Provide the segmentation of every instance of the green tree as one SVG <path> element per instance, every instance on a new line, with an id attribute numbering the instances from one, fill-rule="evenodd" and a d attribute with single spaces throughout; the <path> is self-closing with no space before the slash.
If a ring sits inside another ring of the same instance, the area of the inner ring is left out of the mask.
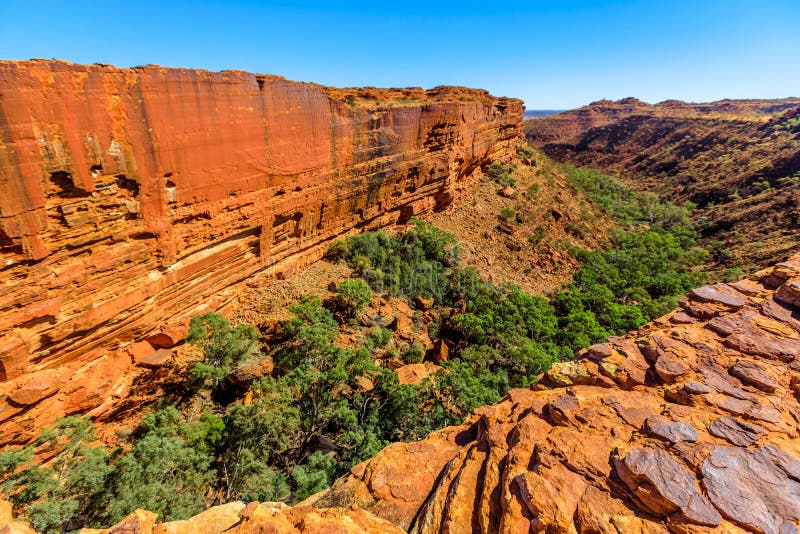
<path id="1" fill-rule="evenodd" d="M 10 448 L 0 452 L 0 474 L 3 478 L 2 490 L 14 504 L 22 510 L 21 518 L 29 520 L 33 528 L 42 533 L 53 533 L 77 529 L 88 525 L 97 520 L 101 502 L 97 498 L 105 485 L 111 469 L 108 464 L 109 456 L 105 447 L 98 443 L 90 418 L 71 416 L 56 421 L 53 426 L 46 428 L 32 444 L 20 449 Z M 33 450 L 53 456 L 46 466 L 38 462 Z"/>
<path id="2" fill-rule="evenodd" d="M 296 403 L 296 396 L 287 380 L 267 376 L 259 379 L 249 386 L 253 396 L 249 405 L 237 401 L 229 407 L 224 417 L 226 431 L 218 459 L 221 476 L 225 486 L 225 500 L 282 500 L 288 497 L 285 481 L 274 468 L 288 468 L 299 454 L 299 449 L 302 443 L 301 428 L 302 418 Z"/>
<path id="3" fill-rule="evenodd" d="M 195 387 L 218 387 L 223 379 L 227 376 L 233 365 L 248 358 L 260 356 L 259 335 L 254 326 L 241 324 L 233 327 L 225 317 L 219 314 L 209 312 L 200 316 L 196 316 L 191 319 L 187 341 L 201 348 L 204 356 L 204 361 L 195 363 L 190 370 L 190 376 Z"/>
<path id="4" fill-rule="evenodd" d="M 336 462 L 330 455 L 319 452 L 315 452 L 309 458 L 307 464 L 297 466 L 292 471 L 292 476 L 297 488 L 295 494 L 296 500 L 303 500 L 312 495 L 321 491 L 330 486 L 336 469 Z"/>
<path id="5" fill-rule="evenodd" d="M 349 279 L 340 283 L 336 289 L 336 299 L 340 309 L 346 317 L 352 317 L 361 312 L 371 303 L 372 297 L 372 292 L 369 286 L 361 279 Z"/>
<path id="6" fill-rule="evenodd" d="M 370 345 L 375 347 L 382 348 L 386 346 L 390 342 L 392 338 L 392 332 L 386 328 L 378 327 L 371 330 L 367 335 L 367 340 Z"/>
<path id="7" fill-rule="evenodd" d="M 183 435 L 184 426 L 179 423 L 179 412 L 172 407 L 149 414 L 141 426 L 145 434 L 135 442 L 131 450 L 120 457 L 114 469 L 106 496 L 109 503 L 108 522 L 116 523 L 139 507 L 157 513 L 162 520 L 174 520 L 187 518 L 202 511 L 206 505 L 205 493 L 213 484 L 216 477 L 212 467 L 213 457 L 201 447 L 192 447 Z"/>

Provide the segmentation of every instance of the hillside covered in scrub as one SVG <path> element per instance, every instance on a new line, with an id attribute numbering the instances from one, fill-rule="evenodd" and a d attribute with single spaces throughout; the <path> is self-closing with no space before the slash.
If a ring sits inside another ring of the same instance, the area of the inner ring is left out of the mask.
<path id="1" fill-rule="evenodd" d="M 800 246 L 800 98 L 777 100 L 726 100 L 704 104 L 668 101 L 651 106 L 635 99 L 595 102 L 582 108 L 525 122 L 526 138 L 556 160 L 593 168 L 618 177 L 636 190 L 655 192 L 660 198 L 682 203 L 691 200 L 697 207 L 694 218 L 706 244 L 712 253 L 709 265 L 715 272 L 733 268 L 738 272 L 755 270 L 784 259 Z"/>

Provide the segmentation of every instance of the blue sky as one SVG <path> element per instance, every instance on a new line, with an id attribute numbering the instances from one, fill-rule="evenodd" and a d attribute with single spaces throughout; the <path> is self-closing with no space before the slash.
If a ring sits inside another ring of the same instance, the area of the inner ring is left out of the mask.
<path id="1" fill-rule="evenodd" d="M 697 101 L 731 98 L 800 96 L 800 0 L 590 1 L 494 1 L 418 2 L 413 0 L 336 3 L 332 2 L 200 1 L 194 2 L 135 0 L 76 1 L 0 0 L 0 59 L 58 58 L 81 63 L 103 62 L 125 67 L 150 63 L 215 70 L 236 69 L 278 74 L 294 79 L 339 86 L 433 86 L 444 84 L 484 87 L 495 94 L 522 98 L 530 109 L 562 109 L 580 106 L 596 99 L 635 96 L 651 103 L 670 98 Z"/>

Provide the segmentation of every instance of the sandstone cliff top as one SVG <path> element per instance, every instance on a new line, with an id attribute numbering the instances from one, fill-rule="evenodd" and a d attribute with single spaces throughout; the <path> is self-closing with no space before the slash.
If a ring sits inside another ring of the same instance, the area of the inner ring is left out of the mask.
<path id="1" fill-rule="evenodd" d="M 393 105 L 412 105 L 431 102 L 493 102 L 498 100 L 521 105 L 521 100 L 503 97 L 497 98 L 485 90 L 458 86 L 439 86 L 426 90 L 420 87 L 394 88 L 360 87 L 340 88 L 325 86 L 310 82 L 298 82 L 322 88 L 331 99 L 345 99 L 353 105 L 360 106 Z M 186 75 L 212 79 L 221 83 L 230 83 L 248 78 L 252 79 L 253 86 L 261 86 L 265 81 L 288 80 L 284 77 L 272 74 L 252 73 L 241 70 L 232 70 L 212 71 L 201 69 L 166 67 L 152 64 L 123 68 L 101 63 L 95 63 L 90 65 L 73 63 L 64 60 L 35 58 L 30 60 L 0 60 L 0 77 L 3 71 L 14 70 L 27 70 L 41 73 L 70 71 L 81 72 L 100 71 L 108 73 L 117 73 L 128 76 L 186 76 Z"/>

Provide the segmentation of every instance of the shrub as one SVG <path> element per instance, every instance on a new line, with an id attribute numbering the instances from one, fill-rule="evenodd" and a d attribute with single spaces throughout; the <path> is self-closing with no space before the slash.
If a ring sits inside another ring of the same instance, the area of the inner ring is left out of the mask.
<path id="1" fill-rule="evenodd" d="M 731 267 L 733 268 L 728 268 L 724 270 L 722 276 L 724 281 L 729 283 L 738 281 L 740 277 L 745 273 L 741 268 L 735 267 Z"/>
<path id="2" fill-rule="evenodd" d="M 512 187 L 516 185 L 516 180 L 513 175 L 515 168 L 513 165 L 503 165 L 499 163 L 492 163 L 487 170 L 487 175 L 494 181 L 503 187 Z"/>
<path id="3" fill-rule="evenodd" d="M 326 257 L 333 261 L 338 261 L 342 260 L 346 258 L 350 251 L 349 246 L 349 241 L 345 239 L 341 239 L 334 242 L 329 248 L 326 254 Z"/>
<path id="4" fill-rule="evenodd" d="M 546 228 L 541 225 L 537 225 L 534 230 L 529 236 L 529 240 L 531 244 L 539 244 L 546 235 Z"/>
<path id="5" fill-rule="evenodd" d="M 260 348 L 258 343 L 259 335 L 256 329 L 250 325 L 239 325 L 232 327 L 226 318 L 219 314 L 209 312 L 200 316 L 196 316 L 191 319 L 187 341 L 201 348 L 204 356 L 204 360 L 193 365 L 190 370 L 190 374 L 194 387 L 217 387 L 228 374 L 233 365 L 249 357 L 254 357 L 260 353 Z"/>
<path id="6" fill-rule="evenodd" d="M 368 334 L 368 341 L 371 345 L 375 347 L 382 348 L 386 346 L 392 338 L 392 332 L 386 328 L 382 328 L 378 327 L 371 330 Z"/>
<path id="7" fill-rule="evenodd" d="M 515 211 L 509 208 L 504 208 L 499 212 L 499 217 L 503 222 L 509 222 L 515 219 L 516 213 Z"/>
<path id="8" fill-rule="evenodd" d="M 517 146 L 517 155 L 521 157 L 529 160 L 533 160 L 536 154 L 536 150 L 530 145 L 526 143 L 522 143 Z"/>
<path id="9" fill-rule="evenodd" d="M 414 340 L 409 346 L 403 353 L 403 361 L 407 364 L 420 363 L 424 360 L 425 351 L 424 347 L 418 342 Z"/>
<path id="10" fill-rule="evenodd" d="M 336 299 L 340 310 L 342 310 L 346 317 L 352 317 L 361 312 L 371 303 L 372 297 L 372 292 L 369 286 L 361 279 L 348 279 L 338 285 L 336 291 Z"/>

